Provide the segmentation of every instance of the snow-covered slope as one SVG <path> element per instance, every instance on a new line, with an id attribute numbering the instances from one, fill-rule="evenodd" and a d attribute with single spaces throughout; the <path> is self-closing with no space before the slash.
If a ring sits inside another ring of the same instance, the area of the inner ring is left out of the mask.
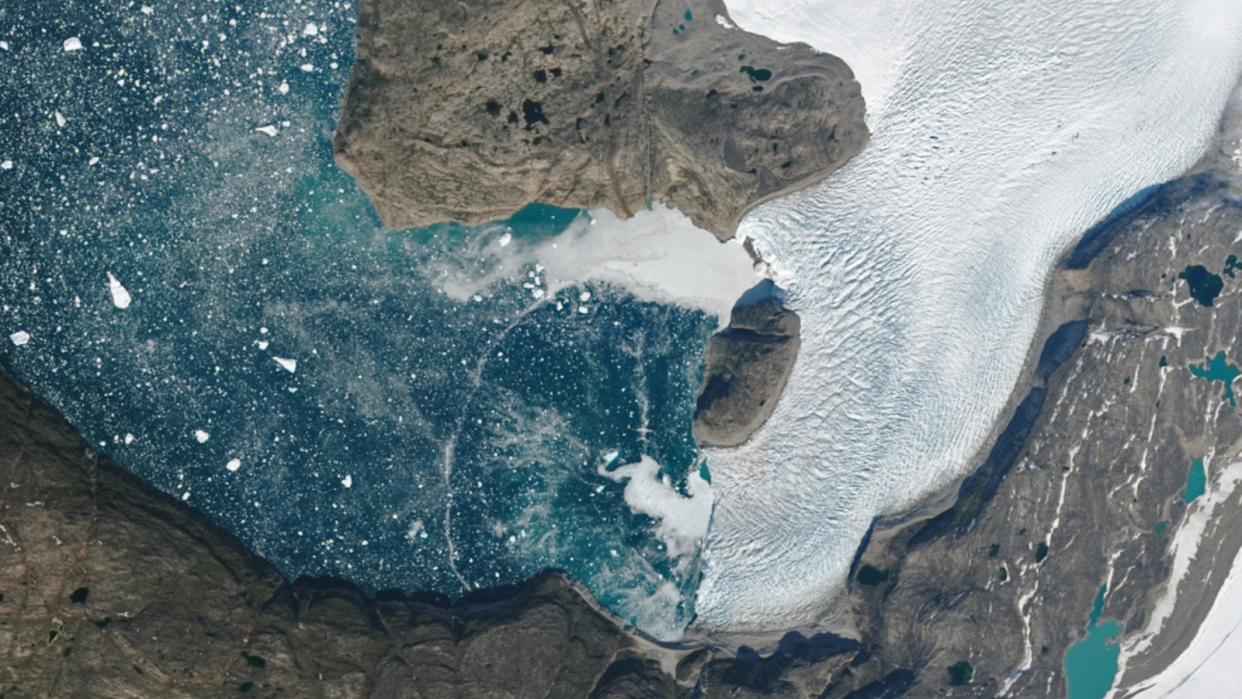
<path id="1" fill-rule="evenodd" d="M 873 515 L 902 507 L 961 473 L 998 416 L 1020 369 L 1037 322 L 1045 279 L 1058 254 L 1081 232 L 1136 190 L 1177 175 L 1199 158 L 1242 64 L 1242 4 L 1232 0 L 1053 0 L 1037 3 L 1012 0 L 729 0 L 732 19 L 741 27 L 784 41 L 801 41 L 841 56 L 855 68 L 868 100 L 873 141 L 864 153 L 820 186 L 762 207 L 746 219 L 739 234 L 754 239 L 803 318 L 803 349 L 786 394 L 766 427 L 741 449 L 709 452 L 717 499 L 698 602 L 699 621 L 707 627 L 773 628 L 797 625 L 822 608 L 845 575 L 852 554 Z"/>

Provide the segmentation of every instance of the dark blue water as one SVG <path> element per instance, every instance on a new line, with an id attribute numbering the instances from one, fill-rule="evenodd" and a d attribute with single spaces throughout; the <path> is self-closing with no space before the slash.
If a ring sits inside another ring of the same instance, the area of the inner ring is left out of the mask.
<path id="1" fill-rule="evenodd" d="M 654 633 L 672 637 L 691 615 L 698 554 L 671 556 L 652 516 L 637 513 L 622 499 L 625 483 L 598 473 L 616 450 L 618 465 L 648 456 L 660 464 L 669 488 L 686 495 L 700 468 L 690 429 L 703 349 L 716 320 L 701 312 L 639 301 L 621 290 L 597 285 L 546 291 L 540 270 L 498 255 L 500 235 L 513 234 L 513 246 L 532 245 L 562 230 L 575 214 L 542 206 L 501 225 L 472 230 L 451 226 L 401 233 L 384 232 L 364 196 L 333 164 L 330 143 L 338 101 L 352 63 L 352 2 L 197 2 L 165 3 L 42 2 L 1 7 L 0 108 L 0 168 L 0 358 L 98 446 L 132 471 L 228 528 L 288 574 L 336 575 L 370 590 L 393 588 L 447 593 L 516 582 L 545 567 L 561 567 L 588 585 L 604 603 Z M 133 304 L 118 309 L 109 292 L 109 273 L 129 291 Z M 83 50 L 64 52 L 68 37 L 79 37 Z"/>

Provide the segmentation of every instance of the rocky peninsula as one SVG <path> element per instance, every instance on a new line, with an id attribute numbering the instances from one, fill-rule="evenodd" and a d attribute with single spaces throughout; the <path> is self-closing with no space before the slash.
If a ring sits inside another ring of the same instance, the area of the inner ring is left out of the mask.
<path id="1" fill-rule="evenodd" d="M 479 0 L 447 4 L 438 0 L 360 0 L 356 63 L 334 143 L 338 164 L 357 179 L 389 228 L 409 228 L 450 221 L 472 224 L 505 218 L 535 201 L 570 208 L 606 207 L 627 218 L 657 201 L 677 209 L 724 240 L 732 236 L 743 213 L 769 198 L 823 179 L 860 151 L 868 137 L 860 88 L 843 61 L 801 45 L 786 46 L 733 27 L 721 0 L 590 2 Z"/>

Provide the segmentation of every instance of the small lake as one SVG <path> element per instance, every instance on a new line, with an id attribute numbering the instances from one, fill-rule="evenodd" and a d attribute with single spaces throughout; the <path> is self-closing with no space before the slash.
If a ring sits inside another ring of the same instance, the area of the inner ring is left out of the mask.
<path id="1" fill-rule="evenodd" d="M 1103 699 L 1111 689 L 1118 669 L 1120 647 L 1117 642 L 1123 629 L 1121 624 L 1112 620 L 1100 621 L 1108 589 L 1101 585 L 1097 594 L 1093 610 L 1089 620 L 1087 636 L 1070 647 L 1065 656 L 1065 671 L 1070 699 Z"/>

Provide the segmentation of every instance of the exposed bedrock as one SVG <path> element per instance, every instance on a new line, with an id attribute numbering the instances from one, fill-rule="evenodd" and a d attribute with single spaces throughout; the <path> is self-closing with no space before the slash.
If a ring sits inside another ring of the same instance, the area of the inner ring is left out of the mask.
<path id="1" fill-rule="evenodd" d="M 700 226 L 723 238 L 731 237 L 742 214 L 765 199 L 824 178 L 861 150 L 867 138 L 862 95 L 850 69 L 840 60 L 800 44 L 788 46 L 730 27 L 721 0 L 595 2 L 591 0 L 463 0 L 361 0 L 356 63 L 335 140 L 336 158 L 369 195 L 386 225 L 398 229 L 449 221 L 476 223 L 505 218 L 534 201 L 572 208 L 607 207 L 627 217 L 657 201 L 679 209 Z"/>
<path id="2" fill-rule="evenodd" d="M 743 296 L 733 309 L 729 326 L 711 338 L 707 351 L 704 384 L 696 406 L 694 433 L 699 444 L 717 447 L 733 447 L 744 443 L 772 414 L 795 363 L 799 346 L 800 320 L 796 313 L 784 307 L 772 283 L 766 280 Z"/>
<path id="3" fill-rule="evenodd" d="M 908 696 L 929 696 L 952 685 L 951 696 L 1066 696 L 1065 652 L 1085 636 L 1094 619 L 1116 626 L 1123 640 L 1136 638 L 1151 621 L 1155 603 L 1170 582 L 1173 541 L 1205 493 L 1217 491 L 1242 447 L 1242 421 L 1235 396 L 1242 309 L 1242 275 L 1236 274 L 1237 231 L 1242 229 L 1242 192 L 1236 170 L 1211 169 L 1144 192 L 1086 236 L 1065 261 L 1051 304 L 1053 327 L 980 467 L 953 492 L 948 509 L 933 508 L 891 524 L 880 523 L 861 555 L 852 584 L 852 606 L 870 658 L 852 668 L 848 686 L 859 688 L 900 671 L 909 671 Z M 1124 685 L 1149 677 L 1174 658 L 1195 633 L 1242 542 L 1238 524 L 1242 490 L 1220 499 L 1193 563 L 1177 590 L 1177 606 L 1147 651 L 1129 659 Z M 1222 282 L 1214 298 L 1198 298 L 1184 271 L 1199 265 Z"/>

